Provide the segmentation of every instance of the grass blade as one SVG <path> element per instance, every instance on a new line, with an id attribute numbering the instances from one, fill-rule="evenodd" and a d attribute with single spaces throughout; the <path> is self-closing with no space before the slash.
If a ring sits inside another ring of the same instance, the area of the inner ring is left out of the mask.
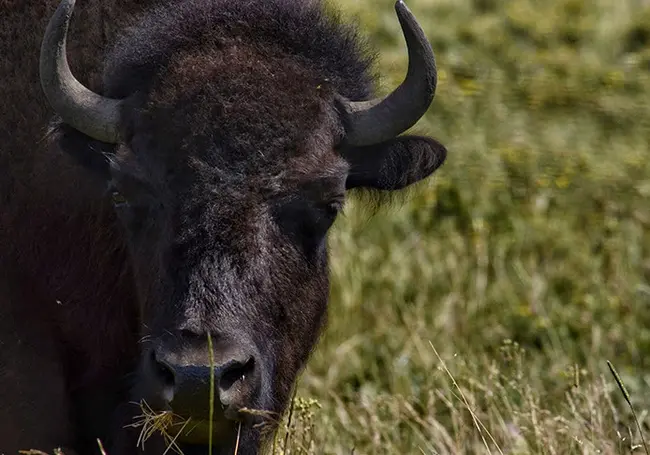
<path id="1" fill-rule="evenodd" d="M 634 419 L 640 434 L 646 455 L 649 455 L 648 449 L 644 437 L 642 430 L 635 411 L 631 402 L 631 399 L 629 394 L 616 370 L 608 359 L 607 364 L 611 372 L 614 377 L 616 382 L 631 410 Z"/>

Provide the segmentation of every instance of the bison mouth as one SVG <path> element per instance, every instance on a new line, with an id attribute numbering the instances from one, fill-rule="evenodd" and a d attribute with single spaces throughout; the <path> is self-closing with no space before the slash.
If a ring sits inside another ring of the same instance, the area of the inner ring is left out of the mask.
<path id="1" fill-rule="evenodd" d="M 189 418 L 187 419 L 177 418 L 175 423 L 170 425 L 166 431 L 167 435 L 179 443 L 186 445 L 208 446 L 211 442 L 219 446 L 226 442 L 230 443 L 235 433 L 240 434 L 243 422 L 223 421 L 212 421 L 200 420 Z"/>
<path id="2" fill-rule="evenodd" d="M 248 431 L 243 422 L 237 422 L 224 419 L 219 419 L 211 421 L 189 417 L 185 418 L 170 411 L 154 413 L 150 408 L 130 426 L 139 430 L 138 445 L 144 450 L 150 444 L 157 446 L 162 445 L 165 452 L 176 453 L 186 455 L 190 453 L 208 453 L 210 444 L 219 454 L 226 449 L 238 446 L 242 431 Z"/>
<path id="3" fill-rule="evenodd" d="M 133 424 L 129 426 L 139 431 L 138 441 L 137 445 L 144 450 L 148 445 L 147 441 L 152 440 L 150 444 L 158 447 L 166 453 L 175 453 L 185 455 L 205 455 L 210 453 L 209 447 L 212 446 L 212 454 L 229 453 L 257 453 L 255 450 L 259 441 L 259 437 L 268 430 L 272 430 L 276 420 L 270 412 L 242 409 L 238 411 L 238 419 L 227 418 L 223 413 L 215 413 L 211 421 L 202 415 L 186 416 L 177 414 L 170 410 L 157 412 L 151 409 L 145 402 L 140 402 L 142 414 L 136 418 Z"/>

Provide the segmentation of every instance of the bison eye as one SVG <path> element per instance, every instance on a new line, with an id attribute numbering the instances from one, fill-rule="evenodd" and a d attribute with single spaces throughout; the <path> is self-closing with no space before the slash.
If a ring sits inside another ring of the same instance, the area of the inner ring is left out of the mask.
<path id="1" fill-rule="evenodd" d="M 344 204 L 342 200 L 337 200 L 335 201 L 329 202 L 326 206 L 326 210 L 329 216 L 335 217 L 343 208 Z"/>
<path id="2" fill-rule="evenodd" d="M 283 233 L 289 237 L 309 255 L 313 254 L 320 250 L 328 230 L 332 225 L 343 205 L 341 200 L 325 201 L 315 201 L 304 198 L 295 198 L 280 203 L 273 210 L 275 221 Z"/>

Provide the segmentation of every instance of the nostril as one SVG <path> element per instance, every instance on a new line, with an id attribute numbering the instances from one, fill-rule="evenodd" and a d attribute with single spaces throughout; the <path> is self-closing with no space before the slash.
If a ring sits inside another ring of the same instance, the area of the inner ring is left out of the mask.
<path id="1" fill-rule="evenodd" d="M 251 384 L 254 380 L 255 366 L 255 359 L 251 357 L 245 362 L 234 360 L 221 367 L 221 375 L 219 381 L 219 386 L 221 401 L 225 404 L 229 404 L 233 401 L 236 401 L 236 397 L 246 392 L 247 387 L 243 387 L 245 383 Z"/>
<path id="2" fill-rule="evenodd" d="M 171 366 L 167 363 L 158 359 L 156 352 L 152 350 L 151 353 L 151 363 L 155 374 L 157 378 L 161 381 L 163 386 L 168 387 L 173 387 L 175 383 L 175 375 L 174 371 Z"/>

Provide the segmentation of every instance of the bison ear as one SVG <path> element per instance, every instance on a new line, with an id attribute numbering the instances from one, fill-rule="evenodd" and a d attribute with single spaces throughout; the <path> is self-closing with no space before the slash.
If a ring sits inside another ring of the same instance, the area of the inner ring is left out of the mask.
<path id="1" fill-rule="evenodd" d="M 433 138 L 418 136 L 405 135 L 376 145 L 352 148 L 345 151 L 345 156 L 350 165 L 350 169 L 346 183 L 346 189 L 359 188 L 370 188 L 389 191 L 398 190 L 420 181 L 429 176 L 443 164 L 446 158 L 447 151 L 445 147 Z"/>

